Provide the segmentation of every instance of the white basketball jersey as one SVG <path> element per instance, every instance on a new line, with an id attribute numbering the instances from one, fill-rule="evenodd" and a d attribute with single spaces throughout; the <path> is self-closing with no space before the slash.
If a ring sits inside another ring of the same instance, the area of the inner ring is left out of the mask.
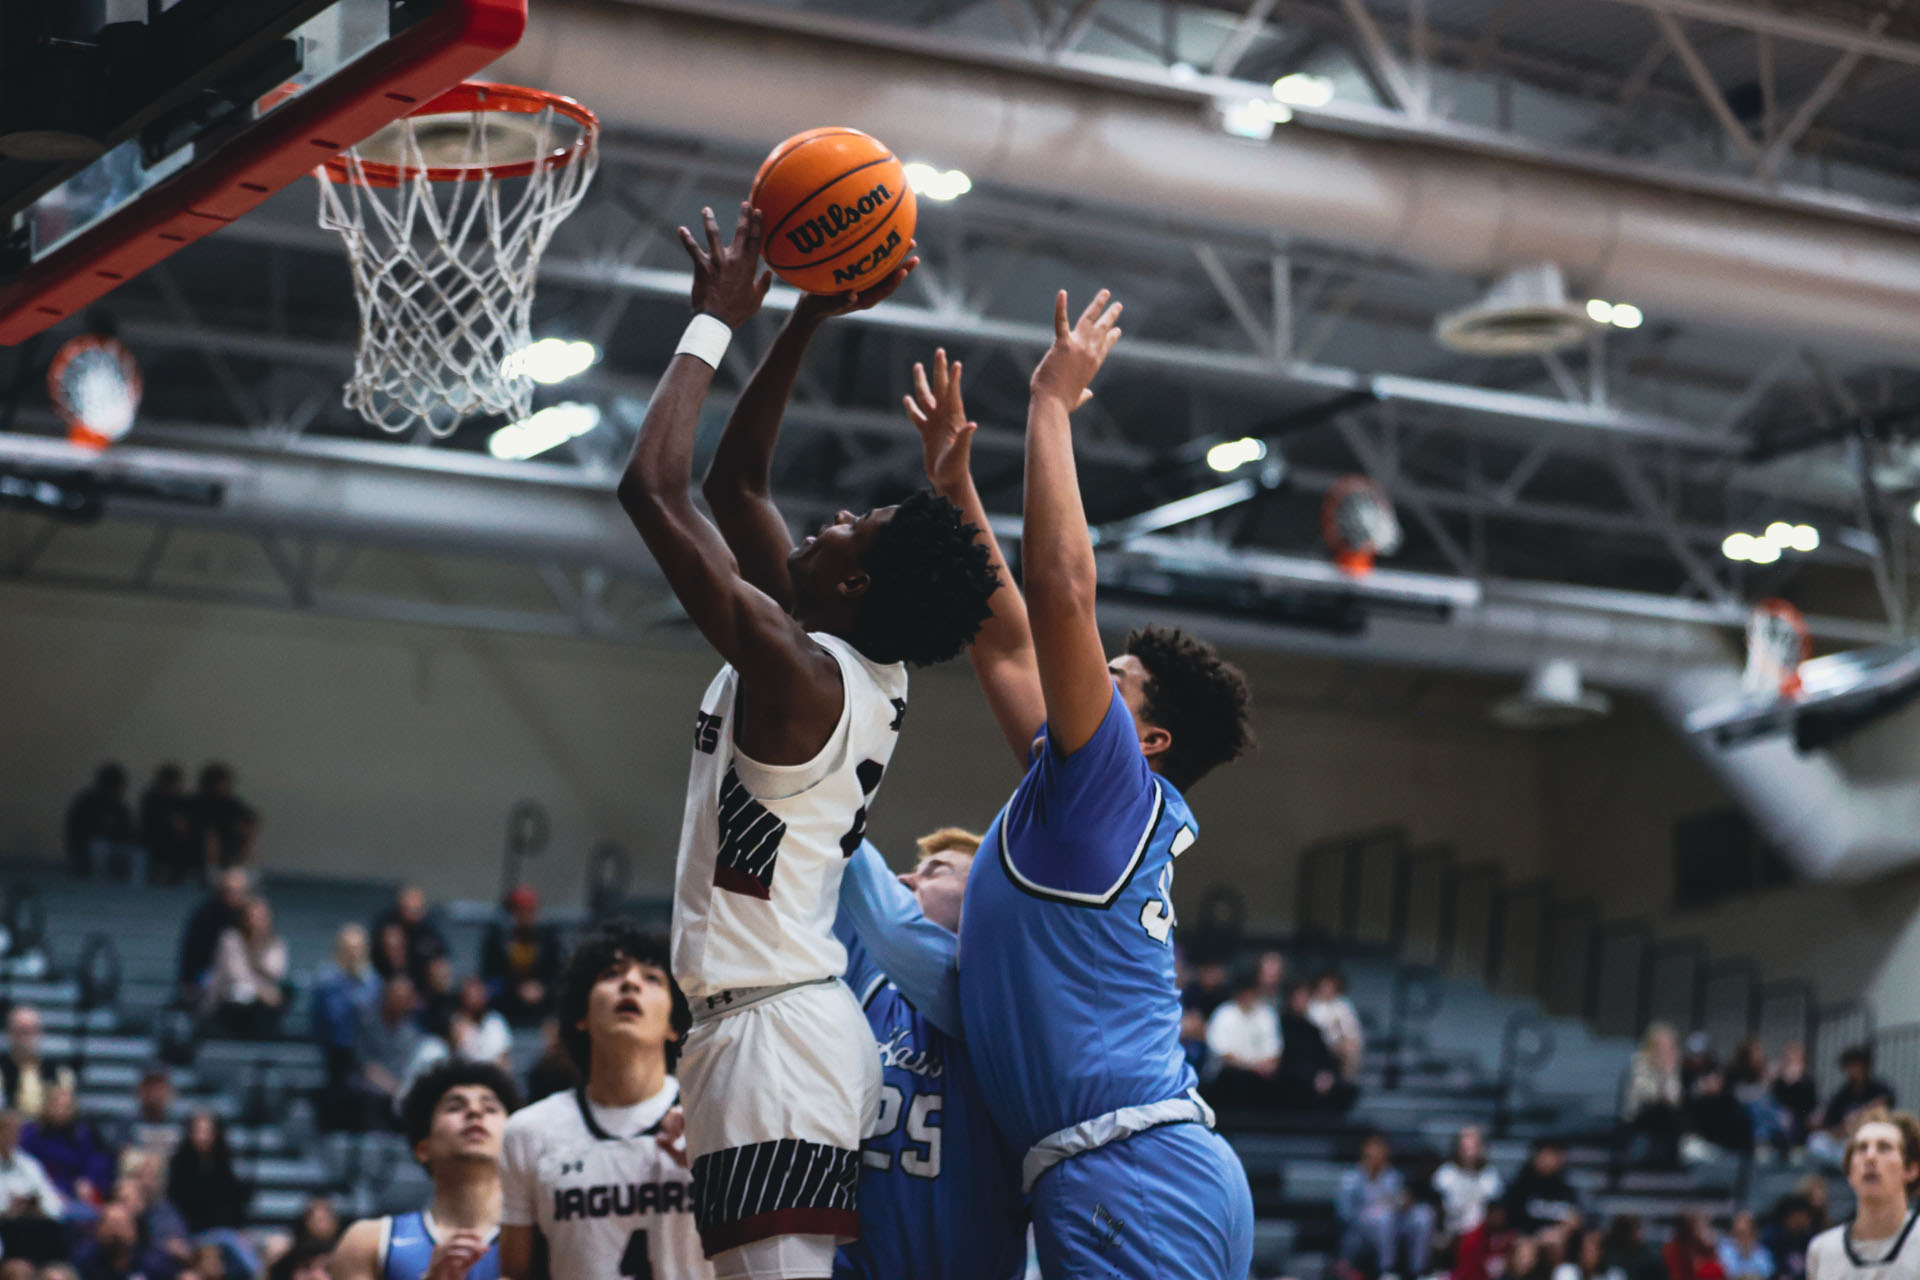
<path id="1" fill-rule="evenodd" d="M 727 990 L 801 983 L 845 974 L 846 952 L 832 933 L 844 865 L 865 835 L 868 807 L 879 787 L 906 713 L 907 674 L 902 664 L 874 664 L 843 640 L 821 633 L 810 634 L 839 663 L 845 694 L 839 721 L 818 756 L 802 766 L 767 766 L 742 756 L 734 745 L 738 674 L 724 666 L 705 693 L 697 720 L 688 795 L 677 865 L 672 937 L 673 975 L 695 1007 Z"/>
<path id="2" fill-rule="evenodd" d="M 678 1082 L 669 1077 L 669 1088 L 645 1105 L 638 1133 L 607 1133 L 594 1117 L 581 1090 L 563 1091 L 520 1110 L 509 1118 L 502 1151 L 503 1225 L 537 1227 L 547 1243 L 550 1275 L 567 1280 L 612 1280 L 638 1276 L 661 1280 L 710 1280 L 713 1273 L 705 1258 L 695 1223 L 691 1173 L 658 1147 L 655 1136 L 660 1120 L 679 1098 Z"/>

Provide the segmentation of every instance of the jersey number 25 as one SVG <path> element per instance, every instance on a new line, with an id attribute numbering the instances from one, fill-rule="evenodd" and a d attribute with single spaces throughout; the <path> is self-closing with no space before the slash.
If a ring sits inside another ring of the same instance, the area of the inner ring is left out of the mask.
<path id="1" fill-rule="evenodd" d="M 934 1180 L 941 1172 L 941 1130 L 939 1122 L 943 1101 L 942 1094 L 928 1093 L 917 1094 L 909 1107 L 900 1088 L 890 1084 L 882 1086 L 879 1112 L 875 1128 L 862 1153 L 863 1164 L 883 1172 L 892 1168 L 893 1156 L 874 1145 L 894 1134 L 904 1120 L 909 1144 L 900 1151 L 900 1168 L 911 1176 Z"/>

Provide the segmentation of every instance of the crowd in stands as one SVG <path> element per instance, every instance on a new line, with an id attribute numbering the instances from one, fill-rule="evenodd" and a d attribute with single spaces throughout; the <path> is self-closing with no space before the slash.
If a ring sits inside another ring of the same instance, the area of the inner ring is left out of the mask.
<path id="1" fill-rule="evenodd" d="M 1539 1139 L 1520 1168 L 1504 1173 L 1489 1162 L 1483 1134 L 1471 1126 L 1459 1133 L 1444 1164 L 1396 1168 L 1387 1136 L 1373 1133 L 1363 1140 L 1359 1161 L 1342 1175 L 1336 1205 L 1339 1227 L 1339 1268 L 1346 1278 L 1400 1275 L 1458 1280 L 1804 1280 L 1808 1246 L 1829 1225 L 1826 1183 L 1819 1175 L 1808 1175 L 1762 1219 L 1750 1211 L 1737 1212 L 1722 1236 L 1701 1211 L 1682 1212 L 1668 1225 L 1665 1243 L 1652 1243 L 1647 1222 L 1631 1214 L 1602 1221 L 1566 1172 L 1566 1149 L 1555 1139 Z"/>
<path id="2" fill-rule="evenodd" d="M 1893 1089 L 1873 1075 L 1871 1048 L 1851 1047 L 1838 1060 L 1844 1079 L 1823 1107 L 1809 1072 L 1805 1047 L 1797 1041 L 1783 1045 L 1777 1061 L 1770 1061 L 1759 1040 L 1742 1042 L 1724 1063 L 1716 1057 L 1705 1033 L 1694 1032 L 1683 1049 L 1673 1029 L 1662 1022 L 1648 1027 L 1630 1068 L 1622 1108 L 1628 1162 L 1642 1168 L 1676 1168 L 1710 1159 L 1720 1151 L 1765 1161 L 1811 1159 L 1830 1169 L 1839 1165 L 1851 1119 L 1873 1105 L 1894 1106 Z"/>
<path id="3" fill-rule="evenodd" d="M 1210 961 L 1196 965 L 1190 980 L 1183 979 L 1182 1043 L 1201 1080 L 1203 1096 L 1219 1108 L 1344 1115 L 1358 1099 L 1358 1081 L 1365 1054 L 1365 1032 L 1339 971 L 1327 970 L 1309 982 L 1287 981 L 1285 957 L 1269 950 L 1236 978 L 1225 964 Z"/>
<path id="4" fill-rule="evenodd" d="M 221 869 L 252 864 L 260 830 L 260 815 L 237 796 L 234 769 L 214 761 L 201 769 L 196 790 L 188 793 L 184 768 L 175 763 L 161 763 L 140 799 L 137 816 L 130 802 L 128 773 L 119 763 L 102 763 L 91 782 L 68 805 L 63 826 L 63 848 L 71 869 L 82 878 L 102 875 L 130 881 L 172 885 L 202 880 Z"/>

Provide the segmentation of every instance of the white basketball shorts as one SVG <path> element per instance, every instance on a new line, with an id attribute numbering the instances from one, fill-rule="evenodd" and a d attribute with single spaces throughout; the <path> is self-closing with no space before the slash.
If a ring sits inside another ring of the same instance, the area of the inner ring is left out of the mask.
<path id="1" fill-rule="evenodd" d="M 858 1003 L 843 981 L 833 979 L 789 988 L 714 996 L 687 1037 L 677 1070 L 684 1098 L 696 1220 L 704 1250 L 720 1276 L 770 1280 L 829 1275 L 836 1245 L 859 1236 L 857 1193 L 861 1144 L 877 1118 L 881 1077 L 877 1047 Z"/>

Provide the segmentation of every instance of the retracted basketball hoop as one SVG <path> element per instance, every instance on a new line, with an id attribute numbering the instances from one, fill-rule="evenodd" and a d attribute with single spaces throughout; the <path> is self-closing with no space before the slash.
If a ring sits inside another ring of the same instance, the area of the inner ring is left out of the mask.
<path id="1" fill-rule="evenodd" d="M 1812 640 L 1804 615 L 1784 599 L 1770 598 L 1757 602 L 1750 611 L 1746 626 L 1747 658 L 1742 687 L 1750 695 L 1774 695 L 1781 699 L 1795 698 L 1801 691 L 1800 664 L 1812 656 Z"/>
<path id="2" fill-rule="evenodd" d="M 1328 489 L 1322 504 L 1322 534 L 1339 568 L 1356 577 L 1371 572 L 1377 557 L 1396 553 L 1404 538 L 1395 511 L 1385 491 L 1369 478 L 1355 475 L 1341 478 Z"/>
<path id="3" fill-rule="evenodd" d="M 578 206 L 597 166 L 598 120 L 584 105 L 559 95 L 515 86 L 469 82 L 456 87 L 320 167 L 320 224 L 343 235 L 363 324 L 354 370 L 344 402 L 371 424 L 393 433 L 424 424 L 434 435 L 448 435 L 469 414 L 528 415 L 535 385 L 516 357 L 531 344 L 531 309 L 538 265 L 556 229 Z"/>

